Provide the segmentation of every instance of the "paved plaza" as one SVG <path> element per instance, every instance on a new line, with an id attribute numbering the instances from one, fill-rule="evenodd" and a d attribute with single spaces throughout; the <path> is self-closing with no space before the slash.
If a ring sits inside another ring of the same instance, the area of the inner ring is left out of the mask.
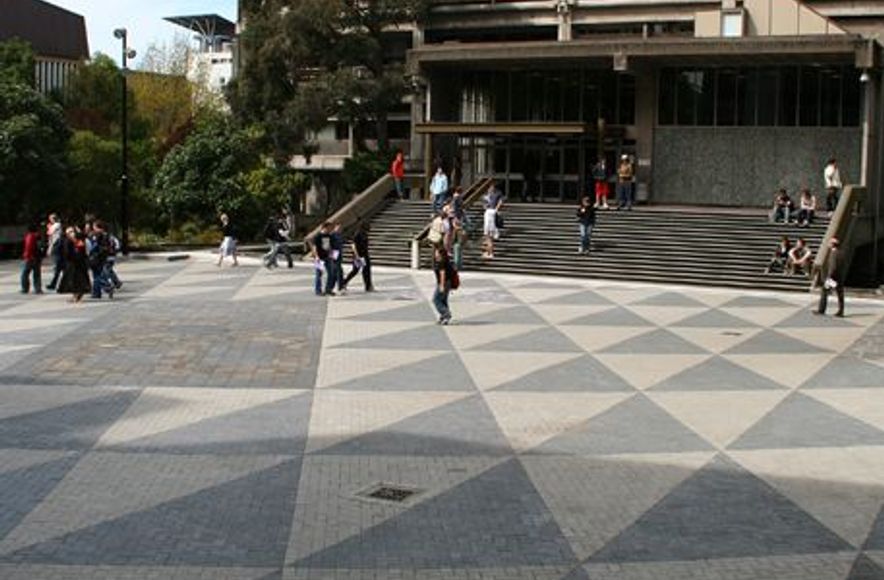
<path id="1" fill-rule="evenodd" d="M 809 296 L 464 273 L 462 289 L 451 296 L 455 325 L 437 326 L 431 305 L 432 273 L 389 270 L 376 271 L 377 294 L 364 295 L 356 286 L 349 296 L 326 299 L 313 296 L 311 267 L 268 271 L 247 260 L 238 268 L 217 269 L 206 254 L 183 261 L 133 260 L 118 267 L 126 285 L 116 300 L 71 305 L 62 296 L 20 296 L 15 263 L 0 264 L 0 579 L 12 579 L 459 580 L 716 579 L 884 580 L 884 304 L 851 299 L 846 319 L 811 316 Z"/>

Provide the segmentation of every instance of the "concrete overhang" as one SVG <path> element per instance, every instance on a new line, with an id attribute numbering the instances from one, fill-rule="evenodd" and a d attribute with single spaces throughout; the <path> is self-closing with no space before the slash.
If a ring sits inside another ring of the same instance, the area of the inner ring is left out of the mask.
<path id="1" fill-rule="evenodd" d="M 823 35 L 819 36 L 777 36 L 730 38 L 702 38 L 594 39 L 589 40 L 482 43 L 461 43 L 453 42 L 425 45 L 408 52 L 408 71 L 417 75 L 422 70 L 440 67 L 510 67 L 527 65 L 574 64 L 598 64 L 611 67 L 615 56 L 631 63 L 686 64 L 764 64 L 856 62 L 858 54 L 868 46 L 862 37 L 851 35 Z"/>

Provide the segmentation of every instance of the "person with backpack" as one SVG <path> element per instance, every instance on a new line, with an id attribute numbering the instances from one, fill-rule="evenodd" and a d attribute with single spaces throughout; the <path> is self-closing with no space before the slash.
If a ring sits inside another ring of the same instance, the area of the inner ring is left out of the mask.
<path id="1" fill-rule="evenodd" d="M 41 267 L 44 251 L 41 247 L 41 241 L 40 229 L 37 224 L 30 224 L 24 237 L 23 261 L 21 275 L 21 294 L 28 294 L 31 288 L 30 279 L 33 278 L 33 286 L 34 294 L 42 294 Z"/>
<path id="2" fill-rule="evenodd" d="M 450 221 L 448 217 L 448 206 L 446 205 L 437 213 L 431 222 L 429 231 L 427 235 L 427 240 L 434 248 L 439 247 L 444 247 L 449 236 L 450 230 Z"/>
<path id="3" fill-rule="evenodd" d="M 332 226 L 331 222 L 324 222 L 321 226 L 318 232 L 311 241 L 312 255 L 314 262 L 314 291 L 317 296 L 334 296 L 335 272 L 334 261 L 332 258 L 332 235 L 331 237 Z M 326 280 L 324 290 L 322 281 L 323 271 L 326 273 Z"/>
<path id="4" fill-rule="evenodd" d="M 106 267 L 111 251 L 111 243 L 104 222 L 97 220 L 92 224 L 92 234 L 87 238 L 86 245 L 88 261 L 92 274 L 92 298 L 101 300 L 103 290 L 112 300 L 114 288 L 107 276 Z"/>
<path id="5" fill-rule="evenodd" d="M 581 203 L 576 212 L 580 233 L 580 244 L 578 254 L 583 255 L 587 255 L 590 253 L 591 235 L 596 222 L 596 207 L 592 202 L 589 196 L 584 196 Z"/>
<path id="6" fill-rule="evenodd" d="M 433 302 L 435 308 L 439 316 L 438 323 L 442 325 L 448 325 L 453 317 L 449 305 L 449 295 L 451 291 L 459 288 L 459 275 L 453 265 L 449 255 L 442 246 L 436 246 L 434 250 L 434 256 L 433 267 L 436 284 L 434 289 Z"/>
<path id="7" fill-rule="evenodd" d="M 119 239 L 109 231 L 106 232 L 109 241 L 108 248 L 108 254 L 104 269 L 104 275 L 106 280 L 113 286 L 114 290 L 119 290 L 123 284 L 115 270 L 116 258 L 121 250 L 122 245 Z"/>

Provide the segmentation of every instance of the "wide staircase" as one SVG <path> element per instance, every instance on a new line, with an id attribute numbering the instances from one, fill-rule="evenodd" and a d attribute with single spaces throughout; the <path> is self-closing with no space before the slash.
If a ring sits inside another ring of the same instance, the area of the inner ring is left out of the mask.
<path id="1" fill-rule="evenodd" d="M 763 273 L 781 236 L 803 237 L 815 254 L 824 236 L 827 220 L 821 219 L 808 228 L 768 223 L 762 211 L 743 213 L 711 208 L 701 210 L 642 208 L 629 212 L 599 211 L 590 256 L 578 255 L 578 235 L 574 207 L 570 205 L 507 204 L 503 212 L 506 223 L 492 261 L 481 258 L 482 211 L 476 207 L 469 212 L 476 235 L 464 251 L 464 270 L 620 280 L 736 287 L 755 289 L 806 291 L 810 285 L 807 277 Z M 409 267 L 411 254 L 411 240 L 428 224 L 431 208 L 429 202 L 407 201 L 390 201 L 373 217 L 371 238 L 373 262 L 378 265 Z M 425 245 L 421 253 L 422 266 L 426 266 L 431 255 Z"/>

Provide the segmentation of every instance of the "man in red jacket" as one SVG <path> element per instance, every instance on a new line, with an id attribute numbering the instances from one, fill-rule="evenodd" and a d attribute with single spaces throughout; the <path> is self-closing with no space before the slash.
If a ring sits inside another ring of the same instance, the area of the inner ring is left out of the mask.
<path id="1" fill-rule="evenodd" d="M 403 184 L 405 173 L 404 155 L 402 151 L 398 151 L 391 165 L 390 173 L 394 180 L 397 194 L 400 199 L 406 199 Z"/>
<path id="2" fill-rule="evenodd" d="M 43 256 L 43 252 L 40 246 L 40 228 L 35 224 L 30 224 L 24 238 L 23 264 L 21 276 L 21 292 L 26 295 L 30 290 L 30 282 L 29 278 L 33 276 L 33 286 L 35 294 L 42 294 L 41 269 L 41 264 Z"/>

